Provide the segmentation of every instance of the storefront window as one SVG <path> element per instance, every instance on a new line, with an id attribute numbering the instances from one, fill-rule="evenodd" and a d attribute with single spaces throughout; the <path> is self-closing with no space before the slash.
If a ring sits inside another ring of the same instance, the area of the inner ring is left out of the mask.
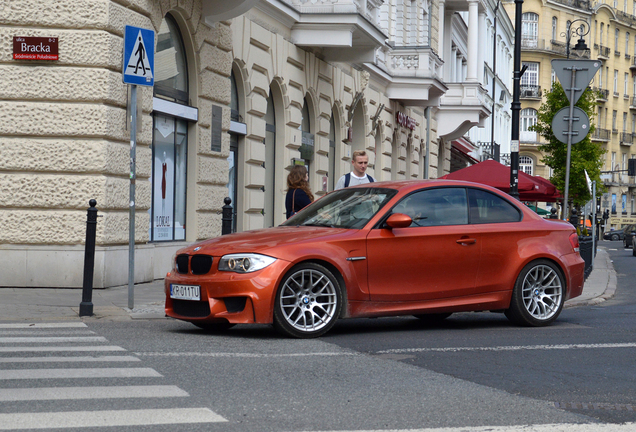
<path id="1" fill-rule="evenodd" d="M 154 119 L 153 162 L 152 172 L 153 190 L 151 240 L 158 241 L 185 240 L 186 181 L 187 139 L 187 122 L 173 117 L 155 114 Z"/>
<path id="2" fill-rule="evenodd" d="M 188 88 L 187 65 L 181 34 L 175 21 L 170 15 L 166 15 L 158 32 L 155 61 L 156 66 L 155 75 L 154 97 L 168 102 L 169 106 L 159 110 L 155 109 L 153 118 L 152 167 L 151 179 L 152 190 L 150 241 L 164 241 L 185 240 L 186 220 L 186 188 L 187 166 L 188 120 L 172 115 L 171 106 L 187 105 L 189 101 Z"/>

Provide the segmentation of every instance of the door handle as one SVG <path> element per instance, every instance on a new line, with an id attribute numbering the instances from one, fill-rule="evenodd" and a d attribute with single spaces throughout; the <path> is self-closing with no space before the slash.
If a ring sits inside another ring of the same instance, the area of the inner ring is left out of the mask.
<path id="1" fill-rule="evenodd" d="M 472 238 L 464 238 L 462 239 L 456 240 L 457 243 L 463 245 L 467 245 L 474 244 L 476 243 L 476 239 Z"/>

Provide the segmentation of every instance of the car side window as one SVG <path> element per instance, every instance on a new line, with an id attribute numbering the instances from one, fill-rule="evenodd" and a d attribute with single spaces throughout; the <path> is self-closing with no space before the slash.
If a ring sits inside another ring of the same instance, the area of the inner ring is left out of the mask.
<path id="1" fill-rule="evenodd" d="M 406 197 L 393 208 L 392 213 L 402 213 L 411 217 L 413 221 L 410 227 L 436 226 L 449 225 L 459 225 L 468 223 L 468 210 L 466 192 L 465 188 L 438 188 L 436 189 L 426 189 L 412 194 Z"/>
<path id="2" fill-rule="evenodd" d="M 517 208 L 502 198 L 490 192 L 477 189 L 469 189 L 470 213 L 470 222 L 473 224 L 496 223 L 515 222 L 521 221 L 521 213 Z"/>

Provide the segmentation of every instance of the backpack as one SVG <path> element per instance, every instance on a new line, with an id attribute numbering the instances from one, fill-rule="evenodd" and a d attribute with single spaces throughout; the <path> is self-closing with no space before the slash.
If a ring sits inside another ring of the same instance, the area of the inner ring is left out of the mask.
<path id="1" fill-rule="evenodd" d="M 349 187 L 351 177 L 351 173 L 347 173 L 345 176 L 345 181 L 344 186 L 345 188 Z M 371 183 L 375 181 L 371 176 L 367 174 L 367 178 L 368 178 L 370 183 Z"/>

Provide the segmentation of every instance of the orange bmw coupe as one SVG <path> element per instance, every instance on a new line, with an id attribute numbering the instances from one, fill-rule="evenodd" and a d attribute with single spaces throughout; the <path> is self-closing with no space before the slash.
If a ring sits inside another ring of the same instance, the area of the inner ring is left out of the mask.
<path id="1" fill-rule="evenodd" d="M 220 329 L 243 323 L 272 324 L 285 335 L 301 338 L 322 336 L 341 318 L 412 315 L 425 320 L 441 320 L 455 312 L 476 311 L 502 311 L 515 324 L 530 326 L 546 326 L 558 317 L 566 300 L 581 295 L 584 279 L 584 262 L 579 253 L 578 237 L 573 226 L 564 221 L 543 219 L 526 206 L 498 190 L 481 184 L 448 180 L 411 181 L 371 183 L 332 192 L 308 206 L 278 227 L 227 235 L 200 242 L 179 251 L 165 280 L 166 312 L 168 316 L 208 329 Z"/>

